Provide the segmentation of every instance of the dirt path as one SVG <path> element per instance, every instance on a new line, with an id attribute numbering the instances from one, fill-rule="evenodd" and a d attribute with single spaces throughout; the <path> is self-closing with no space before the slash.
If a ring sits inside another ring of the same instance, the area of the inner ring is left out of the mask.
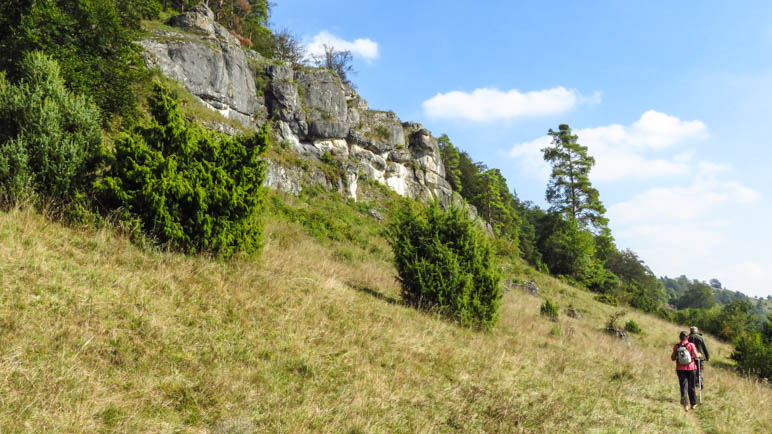
<path id="1" fill-rule="evenodd" d="M 691 410 L 687 412 L 687 416 L 691 423 L 695 427 L 695 431 L 699 433 L 703 433 L 705 432 L 702 426 L 702 422 L 699 417 L 697 413 L 701 410 L 701 404 L 697 409 Z"/>

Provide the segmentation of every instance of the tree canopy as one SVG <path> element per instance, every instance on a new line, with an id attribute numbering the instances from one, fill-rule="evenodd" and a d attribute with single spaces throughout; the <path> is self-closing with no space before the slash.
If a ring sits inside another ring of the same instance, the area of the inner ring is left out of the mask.
<path id="1" fill-rule="evenodd" d="M 21 77 L 21 61 L 30 51 L 40 51 L 50 56 L 59 63 L 62 77 L 70 89 L 82 95 L 89 95 L 100 108 L 106 123 L 116 116 L 134 118 L 137 114 L 137 83 L 147 76 L 139 45 L 134 43 L 141 31 L 139 24 L 143 11 L 147 11 L 147 0 L 23 0 L 11 2 L 4 2 L 0 9 L 0 69 L 5 70 L 12 81 Z"/>
<path id="2" fill-rule="evenodd" d="M 558 131 L 549 130 L 549 134 L 552 138 L 551 146 L 542 149 L 544 160 L 553 165 L 549 183 L 546 192 L 546 199 L 551 205 L 551 210 L 562 213 L 575 220 L 583 227 L 592 227 L 598 232 L 607 225 L 608 221 L 604 216 L 606 210 L 599 198 L 599 192 L 593 188 L 589 179 L 589 173 L 595 162 L 594 158 L 588 155 L 586 147 L 577 143 L 577 136 L 572 134 L 570 127 L 566 124 L 560 124 Z"/>

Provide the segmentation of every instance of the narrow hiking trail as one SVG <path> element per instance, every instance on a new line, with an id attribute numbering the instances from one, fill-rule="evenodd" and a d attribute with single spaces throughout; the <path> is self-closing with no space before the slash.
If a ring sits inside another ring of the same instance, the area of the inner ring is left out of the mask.
<path id="1" fill-rule="evenodd" d="M 689 419 L 694 427 L 696 432 L 701 433 L 705 433 L 702 420 L 699 417 L 697 413 L 702 410 L 699 405 L 697 409 L 686 412 Z"/>

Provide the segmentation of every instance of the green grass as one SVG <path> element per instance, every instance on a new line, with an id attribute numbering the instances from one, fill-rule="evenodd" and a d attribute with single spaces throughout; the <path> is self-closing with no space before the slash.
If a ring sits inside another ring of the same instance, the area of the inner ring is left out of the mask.
<path id="1" fill-rule="evenodd" d="M 195 119 L 204 124 L 218 123 L 227 125 L 242 133 L 246 131 L 244 127 L 239 121 L 230 119 L 226 117 L 219 112 L 211 109 L 206 106 L 197 98 L 176 81 L 166 78 L 159 72 L 155 74 L 154 79 L 159 81 L 165 86 L 174 92 L 180 102 L 183 112 L 188 119 Z"/>
<path id="2" fill-rule="evenodd" d="M 266 245 L 259 261 L 240 258 L 227 262 L 139 248 L 109 228 L 98 230 L 65 228 L 23 208 L 0 213 L 0 379 L 0 432 L 196 432 L 218 430 L 242 432 L 665 432 L 769 432 L 772 423 L 770 386 L 736 375 L 728 368 L 730 347 L 710 339 L 712 357 L 704 395 L 705 405 L 688 418 L 680 408 L 670 352 L 680 327 L 632 310 L 626 315 L 647 331 L 633 337 L 629 348 L 600 330 L 617 308 L 594 301 L 591 294 L 536 272 L 514 258 L 501 256 L 506 280 L 535 280 L 540 288 L 540 298 L 516 289 L 504 295 L 500 323 L 489 333 L 480 333 L 402 305 L 381 222 L 369 215 L 370 206 L 387 216 L 395 201 L 381 187 L 365 185 L 360 204 L 315 191 L 299 197 L 272 195 L 266 215 Z M 585 315 L 581 321 L 560 314 L 557 324 L 541 316 L 538 309 L 546 297 L 561 306 L 573 305 Z"/>

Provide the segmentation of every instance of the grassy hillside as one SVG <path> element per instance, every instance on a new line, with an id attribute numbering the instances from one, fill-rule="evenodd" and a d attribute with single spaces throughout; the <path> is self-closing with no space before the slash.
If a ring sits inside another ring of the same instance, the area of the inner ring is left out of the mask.
<path id="1" fill-rule="evenodd" d="M 687 416 L 680 407 L 673 364 L 669 358 L 679 327 L 636 312 L 628 313 L 646 332 L 632 337 L 632 348 L 600 332 L 614 308 L 594 302 L 591 294 L 530 270 L 517 261 L 505 261 L 506 280 L 535 280 L 541 288 L 540 298 L 515 289 L 504 296 L 500 324 L 490 333 L 479 333 L 401 305 L 388 245 L 380 235 L 382 224 L 368 213 L 371 207 L 386 215 L 390 194 L 369 186 L 364 203 L 354 204 L 323 193 L 299 198 L 272 195 L 266 215 L 266 244 L 260 259 L 242 258 L 227 262 L 139 248 L 111 229 L 67 229 L 23 208 L 0 214 L 0 432 L 50 432 L 199 432 L 209 430 L 232 432 L 519 432 L 593 431 L 764 432 L 772 431 L 772 388 L 731 373 L 726 360 L 731 348 L 709 339 L 714 360 L 708 370 L 703 406 Z M 566 308 L 570 303 L 585 315 L 580 321 L 561 314 L 557 324 L 538 315 L 544 295 Z"/>

